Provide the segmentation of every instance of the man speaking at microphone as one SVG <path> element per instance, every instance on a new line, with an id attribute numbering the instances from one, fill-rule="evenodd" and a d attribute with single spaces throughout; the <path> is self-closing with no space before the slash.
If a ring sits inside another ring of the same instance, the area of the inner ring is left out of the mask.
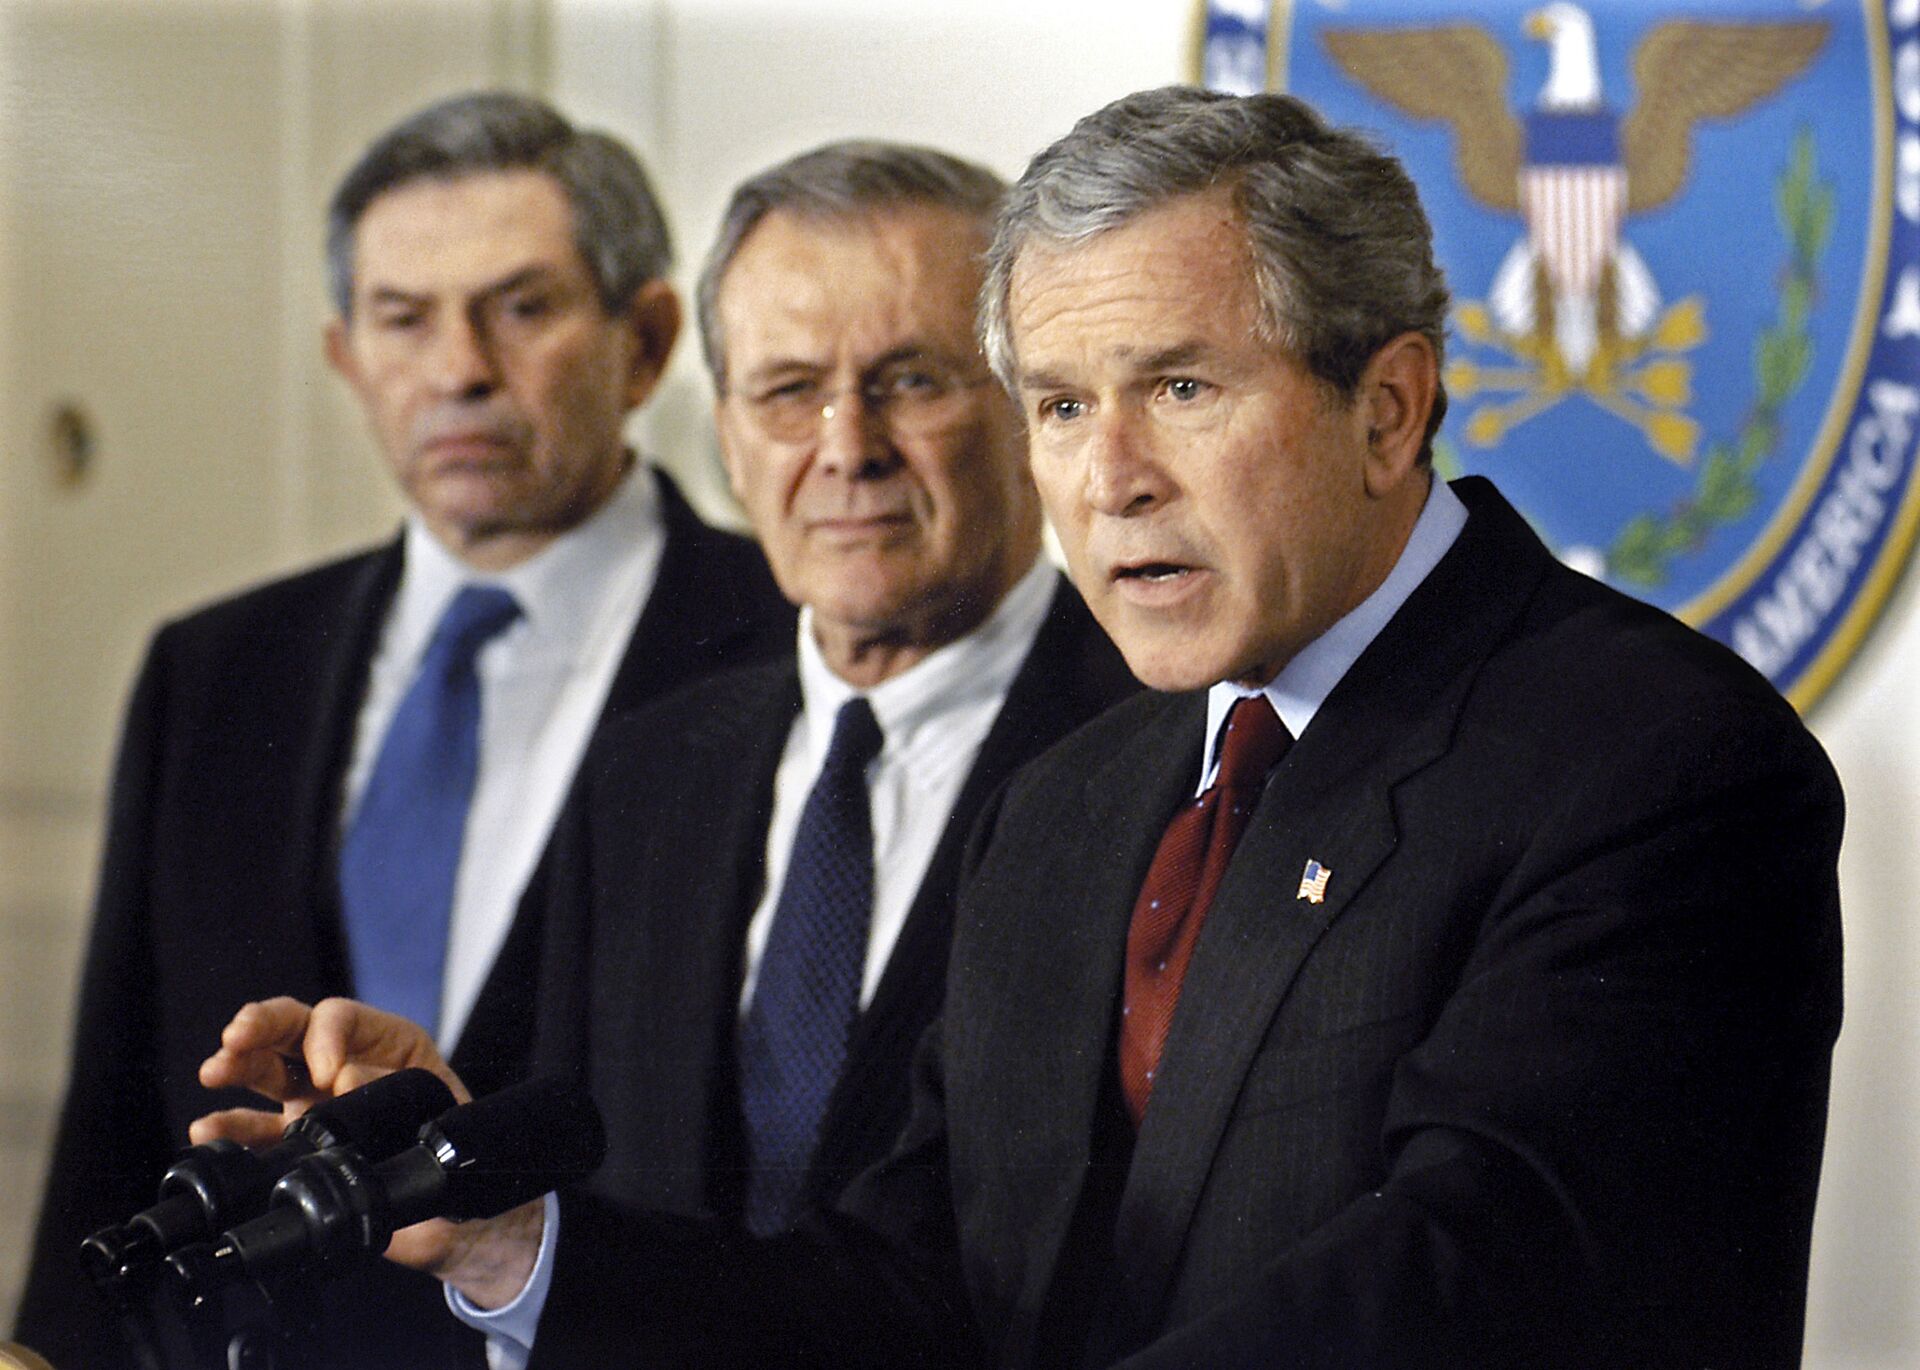
<path id="1" fill-rule="evenodd" d="M 1027 767 L 985 813 L 961 887 L 945 1009 L 915 1059 L 913 1112 L 892 1154 L 797 1232 L 770 1241 L 577 1193 L 408 1252 L 532 1343 L 532 1365 L 1371 1367 L 1797 1365 L 1840 980 L 1837 862 L 1843 800 L 1821 749 L 1764 678 L 1690 629 L 1559 565 L 1489 482 L 1433 478 L 1447 301 L 1416 192 L 1397 162 L 1288 97 L 1164 89 L 1115 101 L 1035 158 L 1002 211 L 982 302 L 988 355 L 1021 404 L 1035 477 L 1079 588 L 1151 694 L 1114 709 Z M 432 1046 L 392 1017 L 338 1003 L 310 1023 L 304 1050 L 318 1077 L 397 1063 Z"/>

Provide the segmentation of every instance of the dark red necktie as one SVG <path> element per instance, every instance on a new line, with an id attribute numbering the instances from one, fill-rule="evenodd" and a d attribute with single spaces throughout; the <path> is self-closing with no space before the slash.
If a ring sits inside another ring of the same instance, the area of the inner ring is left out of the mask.
<path id="1" fill-rule="evenodd" d="M 1128 1108 L 1137 1126 L 1144 1113 L 1187 968 L 1208 909 L 1229 861 L 1256 804 L 1266 777 L 1294 740 L 1264 694 L 1243 698 L 1232 707 L 1223 734 L 1220 765 L 1214 784 L 1175 814 L 1159 844 L 1136 903 L 1128 935 L 1119 1052 L 1120 1077 Z"/>

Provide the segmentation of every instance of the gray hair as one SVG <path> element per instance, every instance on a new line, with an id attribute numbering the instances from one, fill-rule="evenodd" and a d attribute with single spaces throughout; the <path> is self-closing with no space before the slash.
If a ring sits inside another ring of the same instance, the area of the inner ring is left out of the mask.
<path id="1" fill-rule="evenodd" d="M 1080 120 L 1068 134 L 1036 156 L 1009 195 L 989 252 L 980 323 L 983 346 L 996 373 L 1011 388 L 1016 360 L 1008 320 L 1010 280 L 1017 255 L 1034 240 L 1060 245 L 1077 244 L 1177 198 L 1222 186 L 1231 188 L 1249 240 L 1265 333 L 1344 399 L 1350 399 L 1368 362 L 1383 344 L 1407 331 L 1422 333 L 1442 359 L 1448 292 L 1432 254 L 1432 233 L 1413 184 L 1398 161 L 1355 132 L 1333 128 L 1295 97 L 1270 93 L 1239 97 L 1191 88 L 1169 87 L 1131 94 Z M 1446 406 L 1444 387 L 1439 387 L 1422 450 L 1426 460 Z"/>
<path id="2" fill-rule="evenodd" d="M 645 173 L 631 151 L 608 134 L 579 130 L 544 102 L 516 93 L 489 91 L 455 96 L 415 113 L 373 142 L 341 181 L 328 204 L 327 259 L 334 305 L 343 319 L 351 316 L 356 226 L 370 205 L 384 194 L 420 179 L 452 181 L 484 173 L 528 169 L 550 174 L 564 191 L 571 209 L 575 243 L 592 276 L 603 306 L 609 314 L 624 310 L 642 284 L 664 276 L 672 263 L 669 233 Z"/>
<path id="3" fill-rule="evenodd" d="M 718 313 L 718 296 L 726 273 L 750 232 L 770 213 L 785 211 L 815 222 L 849 222 L 884 211 L 918 205 L 952 210 L 979 222 L 983 242 L 989 238 L 1007 189 L 1004 181 L 991 170 L 931 148 L 878 141 L 850 140 L 830 143 L 786 160 L 746 180 L 733 192 L 696 287 L 697 318 L 703 354 L 717 391 L 725 391 L 725 351 Z"/>

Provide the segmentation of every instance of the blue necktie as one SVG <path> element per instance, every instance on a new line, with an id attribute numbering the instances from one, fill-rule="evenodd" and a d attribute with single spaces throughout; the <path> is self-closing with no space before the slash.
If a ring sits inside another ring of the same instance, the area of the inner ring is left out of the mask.
<path id="1" fill-rule="evenodd" d="M 852 1027 L 858 1013 L 873 898 L 873 862 L 867 765 L 880 752 L 883 736 L 866 700 L 856 697 L 840 708 L 826 760 L 802 811 L 751 1004 L 740 1034 L 741 1089 L 750 1164 L 744 1216 L 748 1229 L 760 1236 L 786 1230 L 798 1216 L 806 1175 L 829 1099 L 844 1067 Z"/>
<path id="2" fill-rule="evenodd" d="M 433 1031 L 437 1029 L 450 916 L 467 817 L 478 765 L 481 698 L 474 660 L 481 648 L 521 614 L 510 592 L 494 586 L 466 586 L 454 597 L 436 629 L 413 682 L 393 718 L 341 849 L 340 882 L 344 923 L 356 994 L 361 1000 L 399 1014 Z"/>

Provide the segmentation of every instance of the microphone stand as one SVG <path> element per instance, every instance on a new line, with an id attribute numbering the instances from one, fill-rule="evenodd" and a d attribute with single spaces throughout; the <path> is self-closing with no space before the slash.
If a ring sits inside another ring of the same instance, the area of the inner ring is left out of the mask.
<path id="1" fill-rule="evenodd" d="M 165 1282 L 152 1289 L 150 1306 L 138 1320 L 146 1340 L 141 1350 L 143 1370 L 318 1370 L 313 1354 L 320 1322 L 317 1292 L 300 1278 L 268 1282 L 248 1278 L 212 1288 L 188 1288 Z"/>

